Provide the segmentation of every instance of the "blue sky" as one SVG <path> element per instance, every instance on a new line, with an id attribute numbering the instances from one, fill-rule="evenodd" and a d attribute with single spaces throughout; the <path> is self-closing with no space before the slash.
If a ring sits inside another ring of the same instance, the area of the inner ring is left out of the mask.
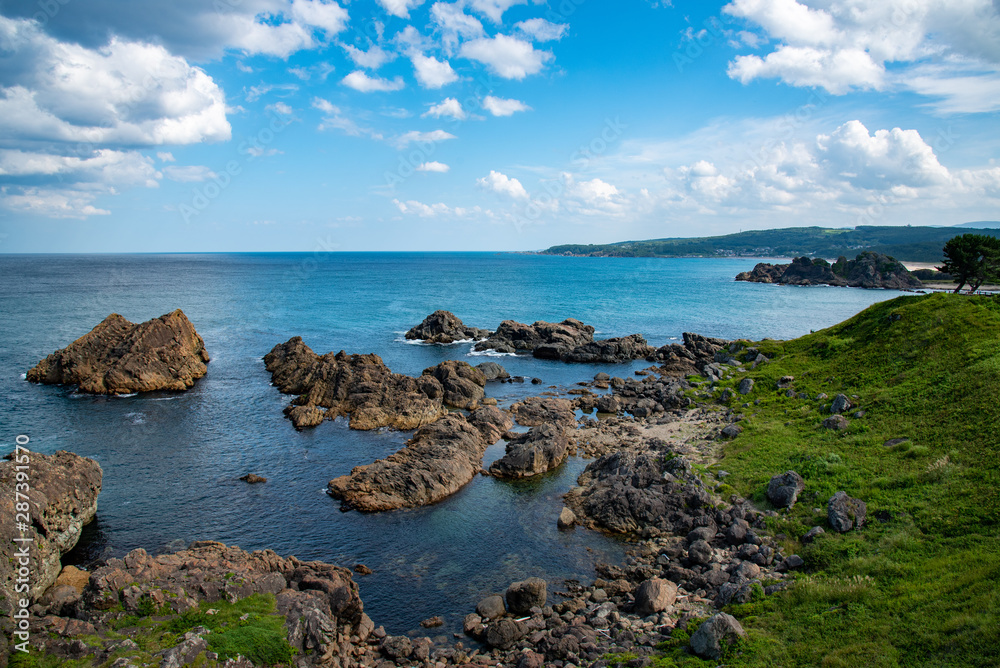
<path id="1" fill-rule="evenodd" d="M 0 252 L 104 252 L 386 250 L 532 250 L 558 243 L 722 234 L 741 230 L 806 225 L 945 225 L 1000 218 L 1000 8 L 992 0 L 734 0 L 730 3 L 572 0 L 342 1 L 307 0 L 12 0 L 0 5 Z"/>

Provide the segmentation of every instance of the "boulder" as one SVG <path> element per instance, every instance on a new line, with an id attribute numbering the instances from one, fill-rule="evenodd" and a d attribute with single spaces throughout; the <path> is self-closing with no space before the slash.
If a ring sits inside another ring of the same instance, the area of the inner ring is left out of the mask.
<path id="1" fill-rule="evenodd" d="M 646 358 L 652 356 L 655 352 L 655 348 L 649 346 L 643 336 L 638 333 L 628 336 L 588 342 L 560 353 L 558 358 L 565 362 L 590 363 L 615 363 Z"/>
<path id="2" fill-rule="evenodd" d="M 507 613 L 504 597 L 500 595 L 490 595 L 478 602 L 476 609 L 476 613 L 486 620 L 495 619 L 503 616 Z"/>
<path id="3" fill-rule="evenodd" d="M 511 583 L 506 592 L 507 609 L 513 615 L 523 615 L 528 613 L 532 607 L 544 607 L 547 596 L 547 585 L 544 579 L 533 577 L 522 581 Z"/>
<path id="4" fill-rule="evenodd" d="M 743 429 L 740 425 L 736 424 L 730 424 L 721 430 L 720 435 L 722 438 L 732 440 L 730 439 L 734 439 L 742 433 Z"/>
<path id="5" fill-rule="evenodd" d="M 494 333 L 484 340 L 477 343 L 475 347 L 476 351 L 494 350 L 502 352 L 534 353 L 540 346 L 544 348 L 541 356 L 558 359 L 561 353 L 593 341 L 594 328 L 570 317 L 559 324 L 539 321 L 529 325 L 509 320 L 503 321 Z"/>
<path id="6" fill-rule="evenodd" d="M 848 411 L 852 406 L 852 404 L 844 394 L 837 394 L 832 403 L 829 411 L 834 414 L 840 414 Z"/>
<path id="7" fill-rule="evenodd" d="M 445 361 L 433 367 L 423 370 L 422 377 L 430 376 L 439 381 L 443 389 L 443 399 L 444 404 L 458 408 L 470 410 L 476 409 L 485 394 L 484 390 L 486 379 L 483 372 L 463 361 Z"/>
<path id="8" fill-rule="evenodd" d="M 635 591 L 635 613 L 641 616 L 645 616 L 669 610 L 676 600 L 678 589 L 677 585 L 671 581 L 658 578 L 652 578 L 641 583 Z"/>
<path id="9" fill-rule="evenodd" d="M 508 618 L 504 618 L 496 621 L 488 626 L 485 640 L 488 645 L 503 650 L 509 649 L 526 634 L 527 628 L 524 624 L 515 620 Z"/>
<path id="10" fill-rule="evenodd" d="M 576 416 L 573 405 L 569 400 L 549 397 L 529 397 L 523 401 L 511 405 L 510 409 L 519 425 L 531 427 L 547 424 L 567 429 L 576 427 Z"/>
<path id="11" fill-rule="evenodd" d="M 91 522 L 96 515 L 98 496 L 101 490 L 103 471 L 96 461 L 65 451 L 59 451 L 52 455 L 22 451 L 8 455 L 0 463 L 0 539 L 4 546 L 4 558 L 0 560 L 0 609 L 5 615 L 12 611 L 12 603 L 20 598 L 39 599 L 47 589 L 55 583 L 61 571 L 60 558 L 75 546 L 85 525 Z M 15 592 L 18 564 L 18 551 L 25 545 L 30 545 L 30 563 L 31 575 L 28 592 Z M 26 500 L 15 501 L 15 492 L 20 491 L 17 466 L 27 466 L 30 489 Z M 25 530 L 19 528 L 15 503 L 27 503 L 30 519 Z M 15 543 L 13 539 L 29 538 L 31 543 Z"/>
<path id="12" fill-rule="evenodd" d="M 481 340 L 490 335 L 489 331 L 467 326 L 451 312 L 444 310 L 437 310 L 428 316 L 418 325 L 406 332 L 405 338 L 409 340 L 421 340 L 429 343 L 448 344 L 458 341 L 471 340 Z"/>
<path id="13" fill-rule="evenodd" d="M 530 477 L 544 473 L 561 465 L 566 458 L 569 445 L 569 437 L 564 429 L 548 424 L 533 427 L 526 433 L 513 435 L 508 442 L 505 455 L 490 466 L 489 471 L 491 475 L 500 478 L 514 479 Z"/>
<path id="14" fill-rule="evenodd" d="M 853 528 L 861 528 L 865 522 L 867 510 L 866 504 L 860 500 L 849 496 L 843 491 L 839 491 L 827 502 L 828 522 L 833 529 L 841 533 L 847 532 Z"/>
<path id="15" fill-rule="evenodd" d="M 727 647 L 746 637 L 746 632 L 735 618 L 725 613 L 717 613 L 699 626 L 695 633 L 691 635 L 690 643 L 692 650 L 697 655 L 707 659 L 717 660 L 722 657 Z"/>
<path id="16" fill-rule="evenodd" d="M 561 511 L 557 521 L 558 529 L 565 530 L 573 528 L 577 522 L 577 519 L 573 511 L 568 508 L 564 507 Z"/>
<path id="17" fill-rule="evenodd" d="M 767 496 L 770 502 L 777 507 L 782 508 L 790 508 L 794 506 L 798 496 L 804 489 L 804 481 L 800 475 L 794 471 L 787 471 L 785 473 L 772 477 L 767 488 Z"/>
<path id="18" fill-rule="evenodd" d="M 81 392 L 97 394 L 124 394 L 161 390 L 184 391 L 206 374 L 209 357 L 202 339 L 184 313 L 180 309 L 140 324 L 134 324 L 117 314 L 111 314 L 89 332 L 66 347 L 51 354 L 27 372 L 26 379 L 31 382 L 49 384 L 77 384 Z"/>
<path id="19" fill-rule="evenodd" d="M 482 372 L 486 381 L 503 380 L 510 378 L 510 374 L 500 364 L 493 362 L 483 362 L 475 366 L 480 372 Z"/>
<path id="20" fill-rule="evenodd" d="M 688 548 L 688 556 L 690 561 L 695 564 L 706 565 L 710 563 L 713 555 L 713 549 L 709 543 L 703 539 L 697 539 L 690 544 Z"/>
<path id="21" fill-rule="evenodd" d="M 820 526 L 814 526 L 809 530 L 802 536 L 801 541 L 804 545 L 812 542 L 819 536 L 825 533 L 825 530 Z"/>
<path id="22" fill-rule="evenodd" d="M 823 420 L 822 425 L 824 428 L 835 431 L 841 431 L 846 430 L 849 426 L 849 421 L 841 415 L 834 415 Z"/>
<path id="23" fill-rule="evenodd" d="M 241 477 L 240 476 L 240 480 L 245 482 L 249 484 L 255 484 L 266 483 L 267 479 L 263 477 L 259 476 L 255 474 L 248 474 Z"/>
<path id="24" fill-rule="evenodd" d="M 746 395 L 750 393 L 753 389 L 754 385 L 754 380 L 750 378 L 743 378 L 740 383 L 738 387 L 738 392 L 742 395 Z"/>

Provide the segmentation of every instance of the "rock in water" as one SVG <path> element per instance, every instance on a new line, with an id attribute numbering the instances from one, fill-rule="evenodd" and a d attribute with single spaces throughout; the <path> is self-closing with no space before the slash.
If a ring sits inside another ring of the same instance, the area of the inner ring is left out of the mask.
<path id="1" fill-rule="evenodd" d="M 553 346 L 561 350 L 568 351 L 579 346 L 593 341 L 594 328 L 570 317 L 559 324 L 539 321 L 529 325 L 510 320 L 503 321 L 495 332 L 485 340 L 477 343 L 475 347 L 477 351 L 492 350 L 509 353 L 520 352 L 524 353 L 533 352 L 541 346 Z"/>
<path id="2" fill-rule="evenodd" d="M 742 272 L 735 277 L 737 281 L 802 285 L 823 285 L 910 290 L 922 288 L 922 282 L 913 275 L 900 263 L 890 256 L 866 250 L 851 261 L 842 256 L 832 265 L 825 260 L 805 257 L 795 258 L 790 265 L 777 265 L 759 262 L 751 272 Z"/>
<path id="3" fill-rule="evenodd" d="M 510 379 L 510 375 L 504 367 L 494 362 L 485 362 L 476 365 L 476 368 L 482 372 L 487 381 Z"/>
<path id="4" fill-rule="evenodd" d="M 578 520 L 573 512 L 573 511 L 568 508 L 564 507 L 561 511 L 557 521 L 558 528 L 564 530 L 573 528 Z"/>
<path id="5" fill-rule="evenodd" d="M 420 340 L 430 343 L 448 344 L 463 340 L 481 340 L 492 334 L 487 330 L 464 326 L 463 322 L 448 310 L 437 310 L 426 318 L 418 325 L 412 328 L 404 335 L 407 340 Z"/>
<path id="6" fill-rule="evenodd" d="M 49 384 L 78 384 L 80 391 L 95 394 L 123 394 L 161 390 L 185 390 L 206 374 L 209 358 L 202 339 L 181 309 L 140 324 L 133 324 L 120 315 L 111 314 L 92 330 L 65 348 L 51 354 L 26 373 L 27 381 Z"/>
<path id="7" fill-rule="evenodd" d="M 23 537 L 30 538 L 31 586 L 27 596 L 36 600 L 56 581 L 61 569 L 60 557 L 76 545 L 83 527 L 95 518 L 103 473 L 96 461 L 64 451 L 59 451 L 50 456 L 32 452 L 21 452 L 22 461 L 18 462 L 13 453 L 0 463 L 0 538 L 4 545 L 0 567 L 0 611 L 7 615 L 11 610 L 11 602 L 26 596 L 22 593 L 15 595 L 17 561 L 13 555 L 20 545 L 12 539 Z M 23 533 L 17 529 L 15 506 L 15 487 L 18 483 L 16 466 L 28 465 L 30 473 L 29 514 L 28 530 Z"/>
<path id="8" fill-rule="evenodd" d="M 804 489 L 804 481 L 800 475 L 794 471 L 788 471 L 783 474 L 777 475 L 770 479 L 767 489 L 767 497 L 776 507 L 783 508 L 790 508 L 794 506 L 798 496 Z"/>
<path id="9" fill-rule="evenodd" d="M 710 659 L 720 659 L 725 648 L 741 639 L 746 637 L 746 632 L 735 618 L 725 613 L 718 613 L 703 623 L 691 637 L 690 643 L 693 651 L 699 656 Z"/>
<path id="10" fill-rule="evenodd" d="M 550 424 L 543 424 L 532 428 L 526 433 L 516 435 L 508 442 L 505 455 L 490 466 L 489 470 L 490 474 L 500 478 L 518 479 L 539 475 L 557 467 L 565 461 L 569 445 L 569 438 L 565 430 Z"/>
<path id="11" fill-rule="evenodd" d="M 864 502 L 849 496 L 843 491 L 839 491 L 828 501 L 828 520 L 832 528 L 841 533 L 847 532 L 853 528 L 861 528 L 865 523 L 867 508 Z"/>
<path id="12" fill-rule="evenodd" d="M 508 428 L 511 423 L 509 415 L 493 407 L 485 407 L 474 412 L 468 420 L 460 414 L 451 413 L 430 424 L 420 428 L 402 449 L 386 458 L 367 465 L 355 467 L 350 474 L 329 481 L 328 490 L 331 495 L 343 501 L 345 507 L 367 512 L 375 512 L 427 505 L 441 500 L 464 486 L 480 471 L 485 450 L 494 441 L 488 441 L 489 436 L 498 432 L 503 425 L 497 425 L 496 420 L 505 420 Z"/>
<path id="13" fill-rule="evenodd" d="M 430 423 L 445 414 L 445 404 L 474 411 L 484 397 L 485 375 L 465 362 L 448 361 L 427 369 L 417 378 L 393 373 L 376 354 L 350 355 L 343 351 L 318 356 L 297 336 L 284 343 L 276 346 L 264 357 L 266 368 L 272 375 L 272 382 L 281 392 L 298 396 L 284 412 L 297 428 L 317 426 L 326 417 L 350 416 L 350 428 L 361 430 L 370 430 L 386 426 L 408 431 Z"/>

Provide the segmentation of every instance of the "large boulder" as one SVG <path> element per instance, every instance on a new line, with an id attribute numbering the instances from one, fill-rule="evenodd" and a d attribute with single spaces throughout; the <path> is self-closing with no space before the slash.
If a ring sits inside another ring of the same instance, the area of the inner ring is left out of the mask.
<path id="1" fill-rule="evenodd" d="M 641 583 L 635 591 L 635 613 L 644 616 L 666 611 L 675 603 L 678 591 L 677 585 L 671 581 L 658 578 L 652 578 Z"/>
<path id="2" fill-rule="evenodd" d="M 510 378 L 510 375 L 504 367 L 495 362 L 484 362 L 476 365 L 476 368 L 482 372 L 487 381 L 500 380 L 505 380 Z"/>
<path id="3" fill-rule="evenodd" d="M 449 344 L 457 341 L 478 340 L 486 338 L 490 333 L 489 331 L 467 326 L 451 312 L 444 310 L 437 310 L 428 316 L 418 325 L 406 332 L 405 338 L 409 340 L 420 340 L 430 343 Z"/>
<path id="4" fill-rule="evenodd" d="M 802 477 L 794 471 L 786 471 L 788 472 L 772 477 L 767 488 L 767 496 L 771 503 L 780 508 L 791 508 L 795 503 L 799 494 L 804 490 L 804 481 Z"/>
<path id="5" fill-rule="evenodd" d="M 443 401 L 446 405 L 469 410 L 474 410 L 485 395 L 484 389 L 486 378 L 483 372 L 463 361 L 445 361 L 423 371 L 423 376 L 430 376 L 438 380 L 443 388 Z"/>
<path id="6" fill-rule="evenodd" d="M 507 610 L 514 616 L 527 614 L 532 607 L 544 607 L 547 596 L 547 584 L 545 580 L 536 577 L 532 577 L 525 580 L 512 583 L 506 591 Z"/>
<path id="7" fill-rule="evenodd" d="M 181 309 L 140 324 L 134 324 L 117 314 L 111 314 L 89 332 L 66 347 L 51 354 L 26 373 L 27 381 L 49 384 L 77 384 L 82 392 L 98 394 L 123 394 L 161 390 L 184 391 L 206 374 L 209 357 L 201 338 Z"/>
<path id="8" fill-rule="evenodd" d="M 727 647 L 746 637 L 746 632 L 738 621 L 733 617 L 725 613 L 717 613 L 699 626 L 699 627 L 691 637 L 690 644 L 694 653 L 706 659 L 718 660 L 722 657 Z"/>
<path id="9" fill-rule="evenodd" d="M 0 611 L 8 615 L 13 601 L 23 598 L 38 599 L 56 581 L 61 569 L 60 558 L 75 546 L 85 525 L 95 518 L 103 473 L 97 462 L 66 451 L 59 451 L 52 455 L 22 451 L 7 456 L 0 464 L 0 541 L 3 547 L 0 563 Z M 15 592 L 21 550 L 24 545 L 30 546 L 30 589 L 26 592 Z M 27 503 L 30 520 L 22 523 L 15 503 Z M 16 485 L 27 482 L 29 491 L 25 493 Z M 30 543 L 13 541 L 22 538 L 30 539 Z M 19 490 L 26 498 L 14 498 Z M 18 466 L 27 467 L 20 472 Z"/>
<path id="10" fill-rule="evenodd" d="M 515 479 L 529 477 L 544 473 L 557 467 L 566 459 L 569 445 L 569 437 L 564 429 L 548 424 L 533 427 L 526 433 L 514 435 L 508 442 L 505 455 L 490 466 L 489 471 L 491 475 L 501 478 Z"/>
<path id="11" fill-rule="evenodd" d="M 867 510 L 865 502 L 847 495 L 845 491 L 839 491 L 829 499 L 827 506 L 829 524 L 835 530 L 841 533 L 847 532 L 853 528 L 861 528 L 865 522 Z"/>

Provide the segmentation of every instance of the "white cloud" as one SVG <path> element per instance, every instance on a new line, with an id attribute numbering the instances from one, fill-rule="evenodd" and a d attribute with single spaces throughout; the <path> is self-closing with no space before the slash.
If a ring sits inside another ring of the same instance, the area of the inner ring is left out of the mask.
<path id="1" fill-rule="evenodd" d="M 434 143 L 457 138 L 454 135 L 440 129 L 428 132 L 410 131 L 401 135 L 395 139 L 394 143 L 400 150 L 404 149 L 413 143 Z"/>
<path id="2" fill-rule="evenodd" d="M 467 114 L 462 107 L 460 102 L 455 98 L 447 98 L 439 103 L 430 107 L 422 116 L 438 118 L 445 117 L 451 118 L 455 120 L 463 120 L 467 118 Z"/>
<path id="3" fill-rule="evenodd" d="M 507 196 L 517 200 L 527 200 L 529 196 L 527 192 L 519 180 L 515 178 L 511 178 L 502 173 L 491 170 L 488 176 L 478 179 L 477 182 L 480 187 L 498 194 Z"/>
<path id="4" fill-rule="evenodd" d="M 341 83 L 360 92 L 388 92 L 401 90 L 404 86 L 403 80 L 397 76 L 393 80 L 389 80 L 379 77 L 373 77 L 368 75 L 362 71 L 358 70 L 346 75 Z"/>
<path id="5" fill-rule="evenodd" d="M 461 207 L 452 207 L 443 203 L 427 204 L 414 200 L 401 201 L 393 198 L 393 203 L 403 215 L 415 215 L 422 218 L 445 217 L 458 217 L 462 218 L 473 217 L 493 217 L 492 211 L 484 210 L 478 206 L 469 208 Z"/>
<path id="6" fill-rule="evenodd" d="M 734 0 L 723 10 L 759 26 L 766 36 L 778 42 L 769 54 L 738 56 L 729 66 L 729 75 L 745 83 L 756 78 L 776 78 L 794 86 L 817 86 L 839 95 L 854 89 L 908 89 L 944 100 L 934 105 L 945 113 L 988 111 L 996 108 L 987 100 L 997 89 L 1000 72 L 1000 4 L 991 0 L 908 0 L 904 4 L 893 0 L 825 0 L 821 2 L 789 0 Z M 757 40 L 742 38 L 753 47 Z M 952 81 L 961 76 L 962 83 Z"/>
<path id="7" fill-rule="evenodd" d="M 299 86 L 295 84 L 260 84 L 246 89 L 245 97 L 246 101 L 252 103 L 274 91 L 279 91 L 287 96 L 296 92 L 299 90 Z"/>
<path id="8" fill-rule="evenodd" d="M 451 169 L 448 165 L 437 161 L 432 161 L 431 162 L 421 163 L 415 170 L 423 172 L 446 173 Z"/>
<path id="9" fill-rule="evenodd" d="M 377 70 L 384 64 L 392 59 L 396 56 L 376 45 L 372 45 L 366 52 L 352 45 L 342 44 L 342 48 L 346 51 L 349 58 L 358 66 L 373 70 Z"/>
<path id="10" fill-rule="evenodd" d="M 321 112 L 324 116 L 317 129 L 321 131 L 332 129 L 341 131 L 346 135 L 359 137 L 363 136 L 378 140 L 384 139 L 383 135 L 370 128 L 360 126 L 356 122 L 345 115 L 340 108 L 322 98 L 314 97 L 310 105 Z"/>
<path id="11" fill-rule="evenodd" d="M 482 105 L 484 109 L 490 112 L 493 116 L 502 117 L 510 116 L 517 112 L 524 112 L 532 108 L 517 99 L 505 99 L 492 96 L 486 96 L 483 100 Z"/>
<path id="12" fill-rule="evenodd" d="M 485 34 L 482 24 L 478 19 L 465 13 L 462 2 L 449 3 L 443 2 L 436 2 L 431 8 L 430 14 L 433 21 L 441 35 L 442 46 L 449 55 L 453 54 L 460 40 L 470 39 L 480 37 Z"/>
<path id="13" fill-rule="evenodd" d="M 327 61 L 322 61 L 310 67 L 301 67 L 289 68 L 289 72 L 298 78 L 303 81 L 310 81 L 315 75 L 320 81 L 325 81 L 329 74 L 335 71 L 335 67 Z"/>
<path id="14" fill-rule="evenodd" d="M 175 162 L 176 160 L 172 153 L 168 152 L 157 152 L 157 156 L 160 161 L 165 162 Z"/>
<path id="15" fill-rule="evenodd" d="M 514 28 L 536 42 L 555 41 L 561 39 L 569 28 L 568 24 L 556 24 L 548 21 L 542 18 L 532 18 L 515 24 Z"/>
<path id="16" fill-rule="evenodd" d="M 49 218 L 81 219 L 96 215 L 111 215 L 109 210 L 97 208 L 92 204 L 96 197 L 95 193 L 51 188 L 25 188 L 16 190 L 5 187 L 0 191 L 0 207 L 16 213 L 34 215 Z"/>
<path id="17" fill-rule="evenodd" d="M 509 8 L 514 5 L 526 4 L 528 0 L 467 0 L 470 7 L 479 14 L 489 19 L 496 24 L 502 23 L 502 14 Z"/>
<path id="18" fill-rule="evenodd" d="M 287 104 L 279 101 L 279 102 L 269 105 L 267 105 L 266 109 L 274 112 L 280 115 L 289 116 L 294 114 L 294 110 Z"/>
<path id="19" fill-rule="evenodd" d="M 409 18 L 409 11 L 414 8 L 422 4 L 425 0 L 378 0 L 378 3 L 384 8 L 386 12 L 394 16 L 405 19 Z"/>
<path id="20" fill-rule="evenodd" d="M 212 170 L 205 166 L 168 166 L 163 169 L 164 175 L 171 180 L 184 183 L 195 182 L 202 182 L 215 177 L 216 175 Z"/>
<path id="21" fill-rule="evenodd" d="M 492 38 L 481 38 L 462 44 L 459 52 L 463 57 L 483 63 L 499 76 L 504 78 L 521 80 L 530 75 L 538 73 L 546 63 L 554 57 L 551 52 L 536 50 L 531 43 L 505 35 L 497 35 Z"/>
<path id="22" fill-rule="evenodd" d="M 418 81 L 424 88 L 437 89 L 454 82 L 459 78 L 447 60 L 440 61 L 433 57 L 413 52 L 410 57 Z"/>

